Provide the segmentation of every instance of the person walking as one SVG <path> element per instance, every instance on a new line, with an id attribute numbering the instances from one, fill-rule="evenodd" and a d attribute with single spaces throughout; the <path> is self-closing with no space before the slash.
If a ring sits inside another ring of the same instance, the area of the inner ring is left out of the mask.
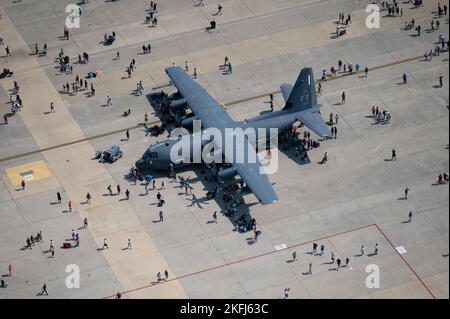
<path id="1" fill-rule="evenodd" d="M 108 191 L 110 196 L 113 196 L 112 188 L 110 184 L 107 188 Z"/>
<path id="2" fill-rule="evenodd" d="M 364 256 L 365 252 L 365 248 L 364 245 L 362 245 L 360 251 L 360 255 L 363 256 Z"/>
<path id="3" fill-rule="evenodd" d="M 317 243 L 313 243 L 313 248 L 312 253 L 315 254 L 316 254 L 317 250 L 317 245 L 318 247 Z"/>
<path id="4" fill-rule="evenodd" d="M 216 210 L 213 214 L 213 217 L 214 223 L 217 223 L 217 212 Z"/>
<path id="5" fill-rule="evenodd" d="M 309 270 L 308 272 L 311 276 L 312 272 L 312 263 L 309 263 Z"/>
<path id="6" fill-rule="evenodd" d="M 47 287 L 45 283 L 44 283 L 43 287 L 42 287 L 40 295 L 44 295 L 42 294 L 46 293 L 44 294 L 48 296 Z"/>
<path id="7" fill-rule="evenodd" d="M 408 222 L 412 222 L 413 213 L 411 209 L 408 214 Z"/>
<path id="8" fill-rule="evenodd" d="M 116 189 L 117 187 L 117 193 L 119 196 L 121 192 L 121 188 L 120 185 L 117 185 Z"/>
<path id="9" fill-rule="evenodd" d="M 325 246 L 323 245 L 321 245 L 320 250 L 321 250 L 320 255 L 323 256 L 325 248 Z"/>
<path id="10" fill-rule="evenodd" d="M 70 200 L 68 203 L 69 212 L 72 212 L 72 203 Z"/>
<path id="11" fill-rule="evenodd" d="M 379 250 L 378 245 L 378 243 L 376 243 L 374 248 L 374 252 L 373 255 L 377 255 L 378 253 L 378 248 Z"/>
<path id="12" fill-rule="evenodd" d="M 10 263 L 8 267 L 9 277 L 13 276 L 12 275 L 12 266 Z"/>
<path id="13" fill-rule="evenodd" d="M 439 87 L 442 88 L 443 86 L 443 76 L 439 76 Z"/>
<path id="14" fill-rule="evenodd" d="M 341 104 L 345 104 L 346 96 L 345 91 L 343 91 L 341 97 Z"/>
<path id="15" fill-rule="evenodd" d="M 408 193 L 410 189 L 407 187 L 406 187 L 404 191 L 405 195 L 405 199 L 408 199 Z"/>
<path id="16" fill-rule="evenodd" d="M 349 264 L 350 260 L 347 256 L 345 261 L 346 263 L 346 268 L 350 267 L 349 266 Z"/>
<path id="17" fill-rule="evenodd" d="M 167 270 L 164 271 L 165 277 L 166 282 L 168 279 L 169 274 Z"/>
<path id="18" fill-rule="evenodd" d="M 54 102 L 51 102 L 50 105 L 50 112 L 53 113 L 54 113 Z"/>
<path id="19" fill-rule="evenodd" d="M 408 78 L 406 73 L 403 73 L 403 77 L 402 75 L 403 80 L 403 84 L 407 84 L 407 78 Z"/>
<path id="20" fill-rule="evenodd" d="M 341 259 L 338 258 L 336 261 L 337 265 L 337 270 L 339 270 L 341 265 Z"/>
<path id="21" fill-rule="evenodd" d="M 284 291 L 284 299 L 288 299 L 289 295 L 290 288 L 285 288 Z"/>
<path id="22" fill-rule="evenodd" d="M 109 249 L 109 246 L 108 246 L 106 238 L 104 238 L 103 247 L 102 245 L 102 250 L 106 249 L 104 248 Z"/>
<path id="23" fill-rule="evenodd" d="M 132 249 L 131 241 L 130 237 L 128 240 L 127 249 Z"/>
<path id="24" fill-rule="evenodd" d="M 126 133 L 126 139 L 128 142 L 129 138 L 129 131 L 127 128 Z"/>
<path id="25" fill-rule="evenodd" d="M 328 160 L 328 152 L 325 152 L 322 160 L 322 164 L 325 164 Z"/>
<path id="26" fill-rule="evenodd" d="M 88 219 L 86 218 L 84 218 L 83 225 L 84 228 L 87 228 L 88 226 Z"/>
<path id="27" fill-rule="evenodd" d="M 58 204 L 60 204 L 62 199 L 61 200 L 61 196 L 60 192 L 57 192 L 57 200 Z"/>
<path id="28" fill-rule="evenodd" d="M 162 222 L 164 221 L 164 216 L 162 211 L 160 211 L 159 214 L 159 221 Z"/>
<path id="29" fill-rule="evenodd" d="M 88 192 L 86 196 L 86 203 L 89 204 L 90 204 L 91 200 L 91 194 Z"/>
<path id="30" fill-rule="evenodd" d="M 26 185 L 25 180 L 22 180 L 21 183 L 22 190 L 24 190 Z"/>
<path id="31" fill-rule="evenodd" d="M 391 160 L 397 160 L 396 154 L 396 150 L 394 149 L 392 149 L 392 153 Z"/>
<path id="32" fill-rule="evenodd" d="M 293 262 L 297 260 L 297 255 L 295 250 L 292 254 L 292 262 Z"/>
<path id="33" fill-rule="evenodd" d="M 335 256 L 334 252 L 331 252 L 331 259 L 333 265 L 335 261 Z"/>
<path id="34" fill-rule="evenodd" d="M 125 192 L 126 198 L 128 201 L 130 197 L 130 192 L 127 188 Z"/>

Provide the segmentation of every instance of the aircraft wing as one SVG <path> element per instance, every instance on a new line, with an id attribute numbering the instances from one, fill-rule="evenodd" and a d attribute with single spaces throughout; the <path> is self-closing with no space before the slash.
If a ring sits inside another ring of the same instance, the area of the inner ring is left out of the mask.
<path id="1" fill-rule="evenodd" d="M 228 114 L 215 99 L 183 70 L 179 67 L 175 66 L 166 69 L 166 72 L 174 85 L 190 107 L 195 116 L 200 119 L 204 128 L 213 127 L 220 129 L 233 128 L 235 124 Z M 261 164 L 255 150 L 246 136 L 244 136 L 244 154 L 239 154 L 243 156 L 244 160 L 240 161 L 235 160 L 235 150 L 231 151 L 225 151 L 224 154 L 227 161 L 232 164 L 236 171 L 245 182 L 249 188 L 262 204 L 270 204 L 279 201 L 267 176 L 260 173 Z"/>
<path id="2" fill-rule="evenodd" d="M 324 121 L 320 113 L 318 105 L 314 107 L 301 112 L 296 116 L 298 120 L 315 133 L 321 137 L 331 137 L 331 132 L 328 126 Z"/>
<path id="3" fill-rule="evenodd" d="M 195 116 L 201 121 L 204 128 L 211 127 L 221 128 L 222 127 L 231 127 L 233 122 L 226 111 L 221 106 L 211 95 L 194 80 L 181 68 L 177 66 L 166 68 L 166 73 L 174 85 L 190 107 Z"/>
<path id="4" fill-rule="evenodd" d="M 277 202 L 278 198 L 267 176 L 264 172 L 262 166 L 260 162 L 257 153 L 246 136 L 245 138 L 245 155 L 247 159 L 255 159 L 253 160 L 248 160 L 244 163 L 233 163 L 233 167 L 234 167 L 239 175 L 245 182 L 248 187 L 261 203 L 261 204 L 265 205 Z"/>

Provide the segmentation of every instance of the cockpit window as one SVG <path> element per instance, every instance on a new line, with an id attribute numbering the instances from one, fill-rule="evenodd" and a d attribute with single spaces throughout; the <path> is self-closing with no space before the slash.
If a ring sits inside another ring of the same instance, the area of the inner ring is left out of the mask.
<path id="1" fill-rule="evenodd" d="M 159 158 L 158 157 L 158 153 L 156 152 L 151 152 L 150 154 L 150 158 L 155 159 Z"/>
<path id="2" fill-rule="evenodd" d="M 144 156 L 147 159 L 157 159 L 158 157 L 158 153 L 156 152 L 147 151 Z"/>

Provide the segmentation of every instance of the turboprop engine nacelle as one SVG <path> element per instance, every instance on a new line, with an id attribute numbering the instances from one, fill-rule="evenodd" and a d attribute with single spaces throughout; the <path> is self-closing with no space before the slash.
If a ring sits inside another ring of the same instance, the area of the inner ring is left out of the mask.
<path id="1" fill-rule="evenodd" d="M 193 129 L 193 124 L 195 120 L 198 120 L 198 118 L 194 116 L 191 116 L 186 118 L 181 121 L 181 126 L 186 129 L 191 130 Z"/>
<path id="2" fill-rule="evenodd" d="M 170 102 L 169 107 L 171 111 L 171 112 L 176 113 L 184 110 L 188 107 L 187 100 L 185 99 L 180 99 L 178 100 L 174 100 Z"/>
<path id="3" fill-rule="evenodd" d="M 229 179 L 237 175 L 236 169 L 234 167 L 230 167 L 228 168 L 227 168 L 219 170 L 218 175 L 219 179 L 223 180 L 225 179 Z"/>

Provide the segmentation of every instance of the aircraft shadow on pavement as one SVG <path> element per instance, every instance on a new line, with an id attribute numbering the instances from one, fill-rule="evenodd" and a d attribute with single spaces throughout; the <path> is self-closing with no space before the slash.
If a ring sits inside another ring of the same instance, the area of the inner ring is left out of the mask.
<path id="1" fill-rule="evenodd" d="M 302 152 L 297 156 L 296 157 L 295 151 L 293 147 L 286 149 L 284 147 L 280 147 L 279 150 L 281 152 L 286 155 L 289 159 L 293 161 L 299 165 L 305 165 L 311 163 L 309 156 L 308 156 L 306 152 L 306 157 L 303 156 L 304 153 Z"/>
<path id="2" fill-rule="evenodd" d="M 187 167 L 183 167 L 176 170 L 176 175 L 188 178 L 187 174 L 193 171 L 196 177 L 188 179 L 190 184 L 201 182 L 203 186 L 202 190 L 204 195 L 193 192 L 196 196 L 195 202 L 192 201 L 192 193 L 188 194 L 185 201 L 191 201 L 185 206 L 190 207 L 196 206 L 200 209 L 205 209 L 209 202 L 214 200 L 218 205 L 220 210 L 216 214 L 224 213 L 228 205 L 221 197 L 222 193 L 220 190 L 214 199 L 208 199 L 205 193 L 214 191 L 218 184 L 207 170 L 206 168 L 198 164 Z M 238 231 L 237 226 L 238 220 L 244 216 L 246 220 L 250 220 L 253 218 L 250 213 L 250 207 L 255 205 L 258 203 L 245 203 L 244 203 L 236 207 L 236 213 L 231 216 L 226 216 L 230 222 L 234 227 L 233 231 Z M 166 184 L 166 190 L 171 191 L 180 196 L 186 196 L 185 190 L 180 188 L 178 177 L 176 181 L 172 180 Z M 167 172 L 147 171 L 143 171 L 144 176 L 148 174 L 153 176 L 154 179 L 163 178 L 167 178 Z M 207 221 L 207 224 L 215 224 L 212 216 L 214 212 L 211 208 L 210 214 L 211 216 L 211 220 Z M 123 178 L 132 183 L 132 182 L 127 174 Z M 159 189 L 153 190 L 149 190 L 149 194 Z M 153 223 L 159 223 L 159 219 L 153 221 Z M 157 206 L 157 202 L 149 204 Z M 172 187 L 168 188 L 170 184 Z"/>
<path id="3" fill-rule="evenodd" d="M 211 199 L 206 196 L 206 192 L 213 192 L 218 184 L 211 175 L 203 166 L 198 165 L 195 165 L 184 168 L 176 169 L 176 174 L 182 176 L 185 171 L 194 171 L 197 178 L 189 179 L 191 184 L 201 181 L 203 185 L 204 196 L 200 197 L 199 194 L 195 194 L 196 199 L 192 200 L 192 195 L 185 199 L 192 202 L 186 206 L 191 207 L 195 206 L 201 209 L 205 209 Z M 165 88 L 170 86 L 170 82 L 157 88 L 153 88 L 153 90 L 162 90 L 158 92 L 144 95 L 152 107 L 156 116 L 165 124 L 166 131 L 169 132 L 176 126 L 174 116 L 170 114 L 167 110 L 162 107 L 164 97 L 162 92 Z M 252 220 L 249 207 L 259 203 L 254 203 L 248 204 L 244 202 L 236 208 L 235 214 L 227 217 L 234 227 L 234 231 L 238 231 L 237 223 L 243 216 L 245 220 Z M 280 147 L 279 150 L 292 160 L 301 165 L 309 164 L 311 162 L 307 154 L 307 152 L 305 157 L 302 151 L 297 157 L 294 146 L 292 145 L 289 147 Z M 217 195 L 214 199 L 219 206 L 220 212 L 224 212 L 228 205 L 223 199 L 221 191 Z M 150 174 L 156 179 L 160 177 L 167 177 L 167 172 L 160 173 L 151 171 L 152 172 L 143 172 L 143 175 Z M 186 195 L 184 189 L 180 189 L 178 185 L 174 188 L 179 189 L 178 196 Z M 129 175 L 125 175 L 124 178 L 129 180 Z M 223 65 L 222 70 L 227 72 Z M 180 183 L 177 179 L 175 183 Z M 213 212 L 211 210 L 211 220 Z"/>

